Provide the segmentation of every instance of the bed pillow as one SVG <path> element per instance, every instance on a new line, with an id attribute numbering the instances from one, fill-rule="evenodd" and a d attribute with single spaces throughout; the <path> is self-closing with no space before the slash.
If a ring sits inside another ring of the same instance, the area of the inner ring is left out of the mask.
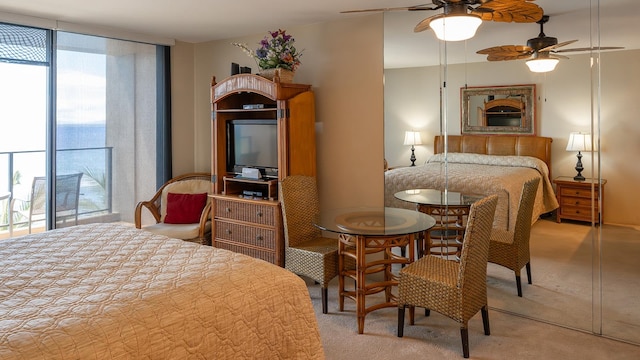
<path id="1" fill-rule="evenodd" d="M 189 194 L 173 193 L 167 193 L 167 208 L 164 223 L 175 224 L 191 224 L 199 222 L 203 210 L 206 204 L 208 194 L 206 193 Z"/>

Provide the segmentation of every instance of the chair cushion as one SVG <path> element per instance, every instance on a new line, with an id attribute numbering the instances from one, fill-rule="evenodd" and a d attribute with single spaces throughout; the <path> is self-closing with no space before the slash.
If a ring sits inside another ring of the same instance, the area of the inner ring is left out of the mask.
<path id="1" fill-rule="evenodd" d="M 158 223 L 151 225 L 145 226 L 143 229 L 151 232 L 157 234 L 179 239 L 186 240 L 197 238 L 199 233 L 199 224 L 174 224 Z M 211 222 L 207 221 L 205 228 L 205 233 L 209 233 L 211 230 Z"/>
<path id="2" fill-rule="evenodd" d="M 186 224 L 199 223 L 202 212 L 206 205 L 208 193 L 189 194 L 175 193 L 168 193 L 166 207 L 167 205 L 167 211 L 164 222 L 168 224 Z"/>
<path id="3" fill-rule="evenodd" d="M 168 193 L 192 194 L 205 193 L 210 193 L 211 189 L 211 182 L 206 180 L 194 179 L 187 180 L 177 181 L 167 185 L 162 191 L 161 200 L 161 204 L 167 204 L 167 199 Z M 164 221 L 166 214 L 167 210 L 167 206 L 161 206 L 160 210 L 161 212 L 161 222 L 166 222 Z"/>

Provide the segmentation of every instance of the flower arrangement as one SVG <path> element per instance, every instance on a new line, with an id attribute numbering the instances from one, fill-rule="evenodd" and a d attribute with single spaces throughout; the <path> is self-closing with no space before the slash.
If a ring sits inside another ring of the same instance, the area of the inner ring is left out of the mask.
<path id="1" fill-rule="evenodd" d="M 280 29 L 276 31 L 269 31 L 269 36 L 265 36 L 263 40 L 259 43 L 260 47 L 254 51 L 248 48 L 247 44 L 239 43 L 232 44 L 241 48 L 248 56 L 253 57 L 260 69 L 272 69 L 279 68 L 294 71 L 301 65 L 300 58 L 302 55 L 302 51 L 298 51 L 294 45 L 295 39 L 290 35 L 286 34 L 285 30 Z"/>

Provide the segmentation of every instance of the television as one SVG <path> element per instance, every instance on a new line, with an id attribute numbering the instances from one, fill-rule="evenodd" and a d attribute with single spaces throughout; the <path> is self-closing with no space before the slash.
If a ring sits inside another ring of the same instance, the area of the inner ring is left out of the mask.
<path id="1" fill-rule="evenodd" d="M 273 119 L 235 119 L 227 122 L 226 134 L 227 136 L 227 172 L 233 173 L 241 176 L 243 168 L 253 168 L 258 169 L 263 177 L 270 178 L 278 178 L 278 141 L 277 120 Z"/>

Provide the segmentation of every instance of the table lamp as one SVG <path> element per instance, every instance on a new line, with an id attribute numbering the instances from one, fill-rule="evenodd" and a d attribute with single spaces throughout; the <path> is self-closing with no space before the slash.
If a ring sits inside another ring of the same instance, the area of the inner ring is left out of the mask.
<path id="1" fill-rule="evenodd" d="M 422 143 L 420 133 L 416 131 L 405 131 L 404 145 L 411 145 L 411 155 L 410 159 L 411 163 L 411 166 L 415 166 L 416 157 L 415 156 L 414 149 L 415 151 L 414 145 L 421 145 Z"/>
<path id="2" fill-rule="evenodd" d="M 591 135 L 579 132 L 571 132 L 570 134 L 568 143 L 566 149 L 568 151 L 578 151 L 577 157 L 577 161 L 575 169 L 578 175 L 574 176 L 574 180 L 579 181 L 584 181 L 585 177 L 581 173 L 583 170 L 583 166 L 581 160 L 582 156 L 581 151 L 592 151 L 592 146 Z"/>

